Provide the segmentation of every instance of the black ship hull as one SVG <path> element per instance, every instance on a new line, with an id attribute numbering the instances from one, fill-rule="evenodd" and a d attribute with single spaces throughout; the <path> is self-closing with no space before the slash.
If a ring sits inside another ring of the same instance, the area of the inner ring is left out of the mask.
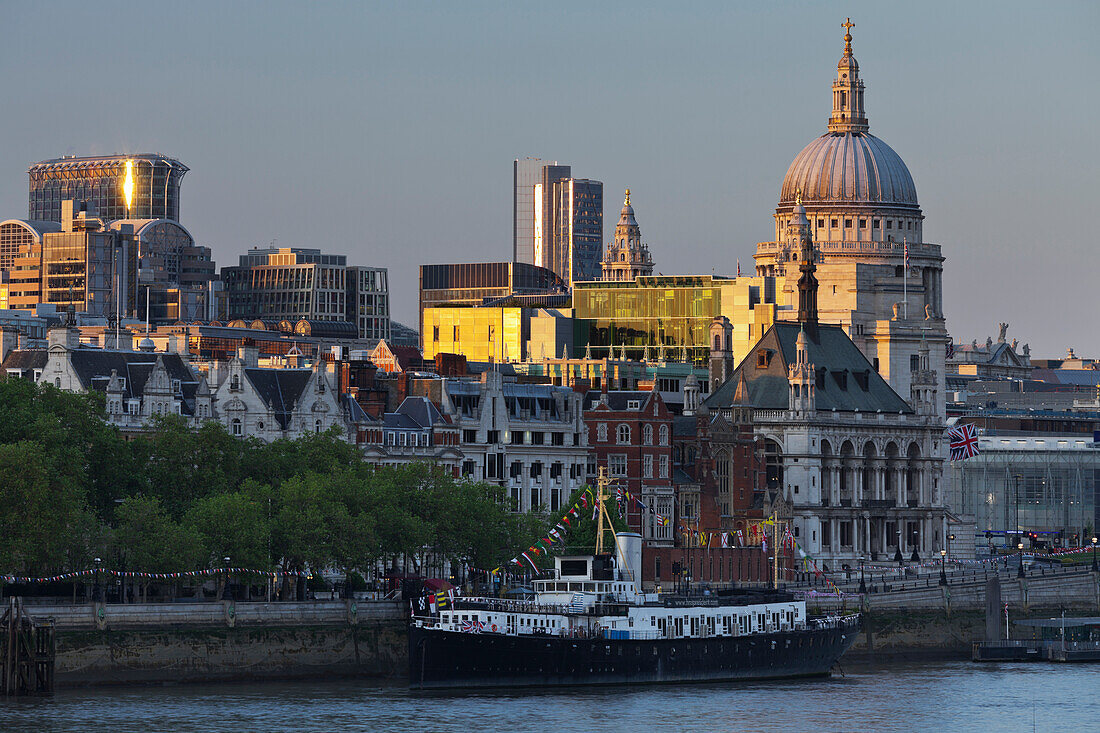
<path id="1" fill-rule="evenodd" d="M 410 685 L 415 688 L 452 688 L 657 683 L 775 679 L 826 675 L 855 640 L 860 625 L 856 621 L 831 627 L 734 637 L 715 637 L 700 639 L 590 639 L 532 635 L 517 636 L 492 633 L 462 633 L 410 625 L 409 632 Z"/>

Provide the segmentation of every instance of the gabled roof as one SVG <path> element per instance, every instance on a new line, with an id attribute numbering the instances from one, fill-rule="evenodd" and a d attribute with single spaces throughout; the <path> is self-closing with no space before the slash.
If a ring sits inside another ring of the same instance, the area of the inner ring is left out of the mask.
<path id="1" fill-rule="evenodd" d="M 244 373 L 260 398 L 269 406 L 282 429 L 286 430 L 294 406 L 299 402 L 312 373 L 312 369 L 287 369 L 245 368 Z"/>
<path id="2" fill-rule="evenodd" d="M 116 371 L 118 376 L 126 378 L 124 397 L 137 398 L 142 396 L 147 381 L 154 368 L 159 357 L 170 379 L 197 385 L 197 378 L 178 354 L 159 352 L 138 352 L 77 348 L 70 351 L 72 367 L 84 388 L 105 391 L 112 371 Z"/>
<path id="3" fill-rule="evenodd" d="M 836 325 L 817 325 L 815 338 L 809 338 L 808 358 L 818 372 L 818 386 L 816 390 L 816 406 L 819 411 L 845 411 L 911 413 L 912 409 L 877 372 L 844 330 Z M 787 409 L 789 405 L 788 365 L 796 359 L 796 341 L 802 328 L 797 322 L 774 323 L 739 365 L 732 376 L 704 401 L 710 409 L 726 408 L 733 404 L 737 389 L 743 376 L 747 385 L 751 406 L 760 409 Z M 767 357 L 763 366 L 757 358 L 762 352 Z"/>
<path id="4" fill-rule="evenodd" d="M 387 351 L 391 354 L 398 367 L 403 371 L 412 369 L 421 365 L 423 361 L 423 355 L 417 347 L 396 345 L 383 339 L 379 341 L 375 348 L 371 353 L 372 359 L 383 354 Z"/>
<path id="5" fill-rule="evenodd" d="M 390 427 L 390 414 L 410 423 L 407 427 L 428 428 L 437 423 L 445 422 L 439 410 L 431 400 L 425 397 L 414 396 L 405 398 L 394 413 L 386 413 L 386 426 Z M 403 423 L 400 427 L 406 427 Z"/>

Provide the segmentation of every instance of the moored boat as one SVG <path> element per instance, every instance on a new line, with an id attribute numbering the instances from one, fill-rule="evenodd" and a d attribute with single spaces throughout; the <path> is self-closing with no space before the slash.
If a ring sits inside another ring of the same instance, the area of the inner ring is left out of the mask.
<path id="1" fill-rule="evenodd" d="M 604 528 L 606 487 L 601 485 L 597 555 L 557 557 L 550 576 L 534 581 L 534 599 L 456 598 L 437 614 L 413 616 L 409 628 L 410 686 L 421 688 L 450 688 L 776 679 L 827 674 L 855 640 L 860 624 L 859 614 L 808 619 L 805 602 L 782 590 L 743 590 L 720 596 L 689 597 L 642 592 L 640 581 L 640 537 L 626 532 L 615 536 L 615 554 L 601 552 Z"/>

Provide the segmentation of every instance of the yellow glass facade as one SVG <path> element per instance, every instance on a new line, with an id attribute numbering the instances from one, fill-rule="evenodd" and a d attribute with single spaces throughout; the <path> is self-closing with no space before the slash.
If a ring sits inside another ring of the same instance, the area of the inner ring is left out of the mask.
<path id="1" fill-rule="evenodd" d="M 515 307 L 496 308 L 450 307 L 423 308 L 422 350 L 425 360 L 433 360 L 437 353 L 463 354 L 469 361 L 489 362 L 518 361 L 527 359 L 526 348 L 527 334 L 523 308 Z"/>
<path id="2" fill-rule="evenodd" d="M 628 358 L 639 359 L 648 346 L 650 358 L 659 358 L 662 347 L 669 359 L 678 359 L 685 350 L 691 362 L 704 366 L 710 358 L 710 325 L 716 316 L 727 316 L 733 327 L 733 348 L 735 361 L 740 361 L 768 327 L 776 320 L 776 311 L 787 304 L 775 300 L 784 296 L 775 288 L 775 279 L 770 277 L 725 278 L 713 276 L 646 276 L 633 281 L 576 283 L 573 295 L 574 315 L 578 319 L 576 348 L 589 347 L 594 358 L 619 355 L 624 346 Z"/>

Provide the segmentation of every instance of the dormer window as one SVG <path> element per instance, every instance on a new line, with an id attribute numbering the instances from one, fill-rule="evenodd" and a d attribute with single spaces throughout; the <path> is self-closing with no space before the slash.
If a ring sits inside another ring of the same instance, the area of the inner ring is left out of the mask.
<path id="1" fill-rule="evenodd" d="M 840 389 L 845 390 L 847 389 L 847 371 L 833 371 L 832 373 L 834 380 L 840 388 Z"/>
<path id="2" fill-rule="evenodd" d="M 640 400 L 628 400 L 627 405 L 627 410 L 636 410 L 640 409 Z"/>
<path id="3" fill-rule="evenodd" d="M 771 353 L 769 350 L 763 349 L 757 352 L 757 368 L 762 369 L 766 368 L 770 365 Z"/>
<path id="4" fill-rule="evenodd" d="M 120 390 L 125 391 L 126 389 L 126 378 L 120 377 L 118 379 Z"/>
<path id="5" fill-rule="evenodd" d="M 237 374 L 233 374 L 230 378 L 230 390 L 240 390 L 240 376 Z"/>
<path id="6" fill-rule="evenodd" d="M 175 395 L 181 393 L 181 380 L 177 379 L 172 379 L 172 390 Z"/>

